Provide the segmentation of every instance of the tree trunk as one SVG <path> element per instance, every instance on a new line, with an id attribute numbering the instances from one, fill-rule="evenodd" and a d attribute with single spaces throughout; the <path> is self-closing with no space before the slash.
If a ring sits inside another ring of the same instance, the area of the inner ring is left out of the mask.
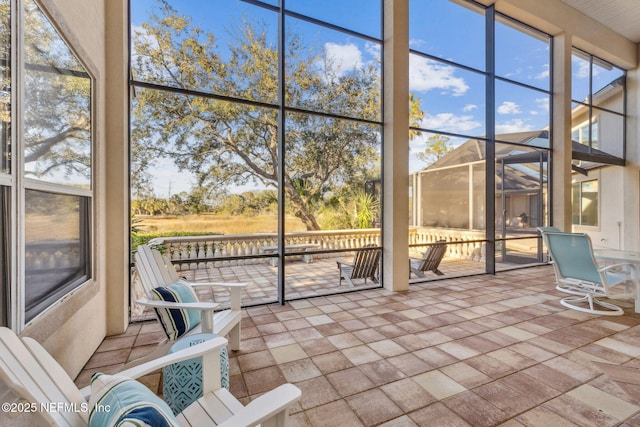
<path id="1" fill-rule="evenodd" d="M 308 209 L 307 205 L 298 194 L 293 187 L 286 186 L 286 193 L 291 203 L 295 210 L 295 216 L 301 219 L 301 221 L 305 224 L 307 231 L 316 231 L 321 229 L 314 216 Z"/>

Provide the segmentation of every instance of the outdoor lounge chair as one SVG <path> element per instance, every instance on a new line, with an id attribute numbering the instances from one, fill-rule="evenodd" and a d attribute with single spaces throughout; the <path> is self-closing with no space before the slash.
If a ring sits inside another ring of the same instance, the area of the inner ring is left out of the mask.
<path id="1" fill-rule="evenodd" d="M 588 235 L 580 233 L 544 232 L 547 238 L 547 247 L 552 258 L 558 284 L 557 289 L 575 295 L 561 299 L 561 304 L 566 307 L 591 314 L 606 315 L 622 315 L 623 311 L 619 306 L 601 300 L 598 298 L 631 298 L 633 293 L 624 293 L 613 295 L 609 288 L 618 285 L 627 284 L 632 280 L 629 276 L 613 270 L 626 265 L 635 268 L 632 264 L 614 264 L 599 268 L 594 256 L 591 241 Z"/>
<path id="2" fill-rule="evenodd" d="M 136 269 L 147 297 L 139 299 L 135 302 L 141 305 L 163 310 L 170 309 L 173 314 L 173 310 L 198 310 L 200 314 L 200 324 L 192 329 L 185 332 L 182 336 L 200 333 L 212 333 L 222 336 L 229 335 L 230 348 L 237 351 L 240 346 L 241 318 L 241 292 L 246 283 L 211 282 L 193 283 L 180 278 L 168 258 L 164 256 L 157 250 L 145 245 L 139 245 L 135 255 Z M 218 311 L 219 303 L 198 301 L 190 302 L 171 302 L 158 300 L 154 289 L 160 287 L 166 287 L 176 283 L 181 283 L 192 289 L 198 287 L 226 287 L 230 293 L 230 309 Z M 140 360 L 149 360 L 165 353 L 176 338 L 167 333 L 167 340 L 162 343 L 156 351 Z M 168 323 L 161 318 L 158 310 L 153 310 L 167 332 Z"/>
<path id="3" fill-rule="evenodd" d="M 280 427 L 284 427 L 287 421 L 289 407 L 301 397 L 300 389 L 291 384 L 284 384 L 266 393 L 244 406 L 230 393 L 220 386 L 220 349 L 226 345 L 226 339 L 220 337 L 118 373 L 117 377 L 133 387 L 126 389 L 113 387 L 101 394 L 95 384 L 79 390 L 61 366 L 38 342 L 31 338 L 20 338 L 10 329 L 0 326 L 0 378 L 18 399 L 15 403 L 17 408 L 27 408 L 20 412 L 34 412 L 50 426 L 88 426 L 90 417 L 109 416 L 108 412 L 115 414 L 129 413 L 129 418 L 134 411 L 163 409 L 164 402 L 141 384 L 131 380 L 153 372 L 167 365 L 201 356 L 203 373 L 203 395 L 174 418 L 178 424 L 186 426 L 251 426 L 261 423 Z M 119 406 L 103 408 L 105 414 L 98 414 L 101 408 L 97 405 L 90 407 L 92 402 L 103 402 L 111 397 Z M 169 419 L 174 419 L 168 407 Z M 5 413 L 0 415 L 8 417 L 13 415 Z M 137 399 L 131 399 L 134 391 Z"/>
<path id="4" fill-rule="evenodd" d="M 344 278 L 351 287 L 355 287 L 353 280 L 358 279 L 364 279 L 364 285 L 369 278 L 375 283 L 379 282 L 378 277 L 380 258 L 380 250 L 373 244 L 369 244 L 356 251 L 353 261 L 349 262 L 338 258 L 337 263 L 339 271 L 339 284 L 341 285 Z"/>
<path id="5" fill-rule="evenodd" d="M 442 240 L 429 247 L 427 251 L 424 252 L 422 258 L 410 258 L 409 262 L 410 270 L 409 277 L 412 272 L 419 278 L 424 278 L 427 271 L 431 271 L 437 275 L 445 275 L 438 268 L 446 252 L 447 246 L 445 241 Z"/>
<path id="6" fill-rule="evenodd" d="M 561 232 L 561 230 L 553 226 L 536 228 L 540 232 L 544 245 L 547 249 L 549 256 L 549 262 L 553 265 L 556 278 L 556 289 L 559 291 L 575 295 L 584 295 L 584 290 L 580 285 L 576 286 L 576 281 L 572 279 L 563 277 L 556 264 L 554 263 L 549 251 L 548 234 L 550 232 Z"/>

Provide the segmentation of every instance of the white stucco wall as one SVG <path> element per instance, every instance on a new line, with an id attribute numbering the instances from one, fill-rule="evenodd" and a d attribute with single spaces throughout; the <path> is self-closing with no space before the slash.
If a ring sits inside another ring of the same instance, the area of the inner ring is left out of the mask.
<path id="1" fill-rule="evenodd" d="M 41 342 L 48 351 L 56 358 L 72 377 L 80 371 L 103 339 L 106 332 L 106 297 L 107 293 L 105 273 L 109 267 L 106 256 L 105 239 L 106 231 L 101 220 L 106 216 L 105 201 L 104 153 L 106 137 L 105 128 L 105 6 L 103 0 L 40 0 L 39 4 L 50 17 L 54 24 L 94 77 L 93 127 L 95 131 L 94 160 L 94 201 L 93 245 L 94 253 L 93 280 L 77 289 L 25 326 L 22 335 L 30 336 Z"/>

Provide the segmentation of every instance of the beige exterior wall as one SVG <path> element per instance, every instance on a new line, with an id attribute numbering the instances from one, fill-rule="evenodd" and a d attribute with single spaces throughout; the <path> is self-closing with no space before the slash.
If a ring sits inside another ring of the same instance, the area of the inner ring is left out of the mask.
<path id="1" fill-rule="evenodd" d="M 107 298 L 115 293 L 121 297 L 127 287 L 120 274 L 120 280 L 114 279 L 128 265 L 113 254 L 127 252 L 122 242 L 128 238 L 126 233 L 128 216 L 118 221 L 113 219 L 122 216 L 122 205 L 126 205 L 127 193 L 122 186 L 116 188 L 117 196 L 113 195 L 112 182 L 121 183 L 126 180 L 126 169 L 121 157 L 116 159 L 112 154 L 113 146 L 124 147 L 126 139 L 122 134 L 116 135 L 107 124 L 107 77 L 109 73 L 106 66 L 105 46 L 114 40 L 105 32 L 105 3 L 109 3 L 112 8 L 116 2 L 124 5 L 124 1 L 104 0 L 38 0 L 42 7 L 94 78 L 93 91 L 94 164 L 93 223 L 93 280 L 77 289 L 26 325 L 22 334 L 37 339 L 62 365 L 73 378 L 80 371 L 108 332 L 121 332 L 126 326 L 126 317 L 120 314 L 126 310 L 126 300 L 118 300 L 115 315 L 107 314 Z M 127 50 L 119 47 L 118 54 L 121 58 L 115 62 L 126 63 Z M 119 115 L 119 128 L 126 127 L 126 116 Z M 120 245 L 111 241 L 115 236 Z M 120 176 L 114 178 L 112 169 Z M 120 28 L 126 28 L 125 19 Z M 126 87 L 121 80 L 120 85 Z"/>

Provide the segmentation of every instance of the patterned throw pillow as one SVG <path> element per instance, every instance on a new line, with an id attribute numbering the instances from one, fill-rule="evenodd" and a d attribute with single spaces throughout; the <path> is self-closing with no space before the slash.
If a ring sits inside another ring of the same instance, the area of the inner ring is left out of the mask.
<path id="1" fill-rule="evenodd" d="M 176 340 L 200 323 L 200 310 L 155 308 L 157 316 L 167 336 L 171 340 Z M 197 297 L 191 287 L 183 283 L 178 282 L 165 287 L 154 288 L 152 292 L 156 300 L 171 302 L 178 302 L 189 303 L 198 302 Z"/>
<path id="2" fill-rule="evenodd" d="M 135 427 L 173 427 L 179 425 L 168 405 L 161 399 L 145 386 L 133 379 L 124 376 L 95 373 L 91 381 L 91 389 L 89 421 L 89 427 Z"/>

